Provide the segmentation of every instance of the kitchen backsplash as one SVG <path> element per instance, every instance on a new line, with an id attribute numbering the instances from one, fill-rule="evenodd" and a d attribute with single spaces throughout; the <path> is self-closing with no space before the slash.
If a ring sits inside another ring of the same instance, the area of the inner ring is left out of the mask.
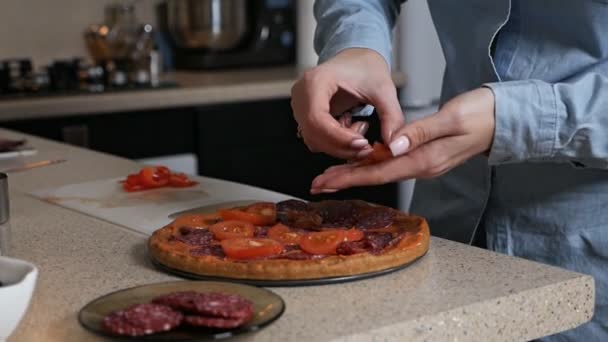
<path id="1" fill-rule="evenodd" d="M 89 24 L 102 22 L 104 15 L 104 6 L 110 3 L 116 3 L 116 0 L 0 0 L 0 59 L 19 57 L 31 57 L 36 65 L 47 64 L 53 60 L 74 56 L 88 57 L 83 38 L 83 31 Z M 142 22 L 155 23 L 154 7 L 158 0 L 141 0 L 136 2 L 137 17 Z"/>

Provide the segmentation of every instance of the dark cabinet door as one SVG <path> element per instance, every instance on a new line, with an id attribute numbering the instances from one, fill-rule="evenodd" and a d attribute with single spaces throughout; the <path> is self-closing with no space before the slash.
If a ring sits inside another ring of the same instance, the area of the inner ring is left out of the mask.
<path id="1" fill-rule="evenodd" d="M 332 194 L 313 196 L 309 194 L 310 185 L 314 177 L 330 166 L 344 162 L 324 155 L 311 153 L 296 135 L 296 123 L 292 116 L 289 100 L 278 100 L 200 108 L 198 115 L 198 138 L 199 174 L 239 182 L 269 189 L 309 200 L 331 199 L 362 199 L 372 202 L 396 207 L 398 203 L 398 188 L 396 184 L 351 189 Z M 369 140 L 379 140 L 378 122 L 371 120 Z"/>
<path id="2" fill-rule="evenodd" d="M 194 109 L 175 109 L 167 110 L 107 114 L 101 115 L 85 115 L 66 118 L 55 118 L 18 121 L 2 123 L 3 127 L 95 150 L 115 155 L 133 159 L 183 153 L 191 153 L 195 151 L 195 139 L 196 131 Z"/>

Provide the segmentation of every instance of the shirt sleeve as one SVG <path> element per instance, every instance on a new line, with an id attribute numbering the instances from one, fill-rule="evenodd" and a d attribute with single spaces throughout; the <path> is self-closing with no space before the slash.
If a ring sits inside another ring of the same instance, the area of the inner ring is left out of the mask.
<path id="1" fill-rule="evenodd" d="M 485 84 L 495 94 L 495 133 L 489 157 L 489 163 L 494 165 L 513 162 L 536 161 L 570 162 L 575 166 L 608 169 L 608 78 L 598 73 L 593 72 L 584 74 L 562 83 L 549 83 L 538 80 L 511 81 Z"/>
<path id="2" fill-rule="evenodd" d="M 316 0 L 314 6 L 314 13 L 317 24 L 314 41 L 315 49 L 319 56 L 319 63 L 323 63 L 341 51 L 348 48 L 366 48 L 374 50 L 383 56 L 389 66 L 391 65 L 391 53 L 392 31 L 399 13 L 402 0 Z"/>

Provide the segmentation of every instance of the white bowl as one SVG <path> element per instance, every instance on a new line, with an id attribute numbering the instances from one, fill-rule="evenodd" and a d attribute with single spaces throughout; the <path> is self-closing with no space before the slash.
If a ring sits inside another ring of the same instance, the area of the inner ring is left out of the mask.
<path id="1" fill-rule="evenodd" d="M 38 273 L 37 268 L 32 264 L 22 260 L 0 256 L 0 281 L 3 285 L 0 288 L 0 341 L 6 340 L 17 326 L 27 309 L 34 289 Z"/>

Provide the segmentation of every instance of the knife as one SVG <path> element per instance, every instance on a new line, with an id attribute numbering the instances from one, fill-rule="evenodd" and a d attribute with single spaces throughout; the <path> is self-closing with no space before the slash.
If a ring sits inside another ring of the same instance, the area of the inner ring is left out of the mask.
<path id="1" fill-rule="evenodd" d="M 256 203 L 261 201 L 259 200 L 241 200 L 237 201 L 229 201 L 211 204 L 207 205 L 176 212 L 167 216 L 171 219 L 174 219 L 181 215 L 190 214 L 207 214 L 216 212 L 219 209 L 226 208 L 230 208 L 249 205 Z"/>
<path id="2" fill-rule="evenodd" d="M 55 164 L 62 163 L 66 161 L 66 159 L 56 159 L 54 160 L 45 160 L 26 164 L 22 166 L 1 170 L 0 172 L 6 173 L 10 173 L 19 172 L 35 168 L 47 166 Z"/>

